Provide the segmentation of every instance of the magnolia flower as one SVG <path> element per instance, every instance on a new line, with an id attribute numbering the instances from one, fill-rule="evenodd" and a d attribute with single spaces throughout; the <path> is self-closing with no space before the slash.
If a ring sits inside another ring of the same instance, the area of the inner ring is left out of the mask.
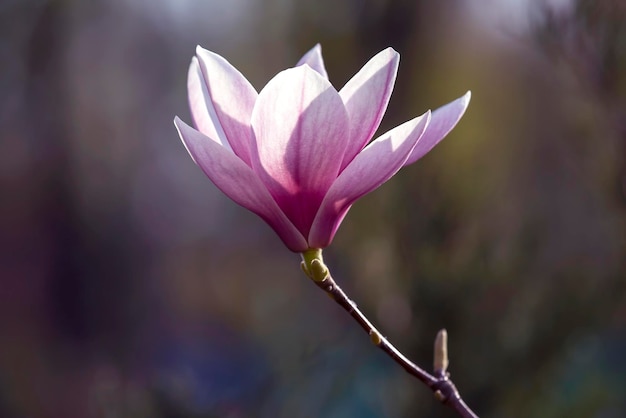
<path id="1" fill-rule="evenodd" d="M 471 92 L 433 112 L 429 111 L 387 132 L 370 142 L 386 110 L 395 81 L 400 55 L 390 47 L 375 55 L 339 92 L 329 83 L 320 48 L 317 44 L 295 66 L 279 73 L 258 93 L 241 73 L 221 56 L 198 46 L 188 72 L 188 93 L 191 112 L 196 130 L 177 117 L 174 121 L 184 145 L 195 162 L 221 191 L 237 203 L 260 216 L 271 226 L 290 250 L 297 252 L 325 248 L 330 244 L 340 224 L 353 203 L 388 180 L 401 168 L 418 160 L 438 143 L 457 123 L 467 108 Z"/>

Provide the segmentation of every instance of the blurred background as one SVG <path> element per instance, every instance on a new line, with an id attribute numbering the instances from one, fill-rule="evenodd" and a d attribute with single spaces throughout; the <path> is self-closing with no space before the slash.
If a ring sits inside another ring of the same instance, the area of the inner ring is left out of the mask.
<path id="1" fill-rule="evenodd" d="M 172 124 L 175 114 L 190 122 L 186 93 L 187 69 L 197 43 L 224 56 L 260 90 L 275 73 L 294 64 L 311 46 L 321 42 L 331 81 L 339 89 L 372 55 L 391 45 L 402 55 L 396 88 L 380 132 L 473 90 L 469 111 L 449 137 L 418 163 L 404 169 L 383 187 L 356 203 L 325 256 L 338 281 L 388 337 L 413 360 L 430 370 L 434 334 L 444 326 L 450 333 L 451 373 L 464 398 L 483 417 L 626 417 L 626 5 L 621 0 L 345 0 L 1 0 L 0 17 L 0 418 L 146 417 L 454 417 L 425 388 L 374 347 L 354 322 L 304 277 L 299 268 L 299 256 L 288 251 L 264 222 L 224 197 L 190 160 Z"/>

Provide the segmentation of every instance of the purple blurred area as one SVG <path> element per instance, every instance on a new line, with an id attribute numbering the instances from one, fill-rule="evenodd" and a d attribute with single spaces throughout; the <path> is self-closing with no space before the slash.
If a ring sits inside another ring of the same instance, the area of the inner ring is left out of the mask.
<path id="1" fill-rule="evenodd" d="M 338 90 L 373 54 L 390 45 L 401 53 L 400 75 L 380 132 L 473 90 L 472 102 L 461 124 L 428 156 L 355 205 L 325 256 L 338 281 L 401 350 L 427 369 L 432 362 L 432 342 L 438 329 L 446 327 L 450 335 L 451 372 L 466 401 L 484 417 L 623 417 L 626 413 L 626 66 L 626 9 L 619 0 L 446 0 L 440 1 L 220 0 L 2 0 L 0 12 L 0 418 L 163 417 L 453 417 L 452 413 L 432 400 L 432 394 L 371 345 L 351 319 L 309 283 L 299 268 L 299 256 L 288 252 L 264 222 L 225 198 L 190 160 L 173 127 L 175 114 L 190 122 L 186 96 L 186 72 L 197 43 L 225 56 L 260 90 L 275 73 L 294 64 L 311 46 L 321 42 L 330 79 Z"/>

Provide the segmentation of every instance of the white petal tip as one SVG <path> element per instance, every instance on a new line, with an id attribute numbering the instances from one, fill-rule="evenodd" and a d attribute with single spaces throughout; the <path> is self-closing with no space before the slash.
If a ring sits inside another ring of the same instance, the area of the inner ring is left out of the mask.
<path id="1" fill-rule="evenodd" d="M 462 108 L 462 109 L 458 117 L 458 119 L 460 119 L 466 111 L 471 99 L 471 91 L 469 90 L 464 94 L 466 95 L 461 96 L 457 101 Z"/>
<path id="2" fill-rule="evenodd" d="M 388 47 L 381 51 L 382 52 L 392 55 L 395 59 L 399 59 L 400 55 L 393 47 Z"/>

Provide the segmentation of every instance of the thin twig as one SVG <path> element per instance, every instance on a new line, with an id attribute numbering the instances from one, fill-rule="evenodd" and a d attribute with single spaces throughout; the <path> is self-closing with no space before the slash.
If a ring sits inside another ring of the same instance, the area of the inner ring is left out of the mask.
<path id="1" fill-rule="evenodd" d="M 336 283 L 321 259 L 305 260 L 302 265 L 303 269 L 316 285 L 323 290 L 345 310 L 349 313 L 352 317 L 370 337 L 371 341 L 388 355 L 405 370 L 428 386 L 433 392 L 438 400 L 442 403 L 449 406 L 463 418 L 479 418 L 464 402 L 446 370 L 448 365 L 447 350 L 447 334 L 444 329 L 438 334 L 435 346 L 435 370 L 434 375 L 429 374 L 406 357 L 385 338 L 359 309 L 356 305 Z"/>

